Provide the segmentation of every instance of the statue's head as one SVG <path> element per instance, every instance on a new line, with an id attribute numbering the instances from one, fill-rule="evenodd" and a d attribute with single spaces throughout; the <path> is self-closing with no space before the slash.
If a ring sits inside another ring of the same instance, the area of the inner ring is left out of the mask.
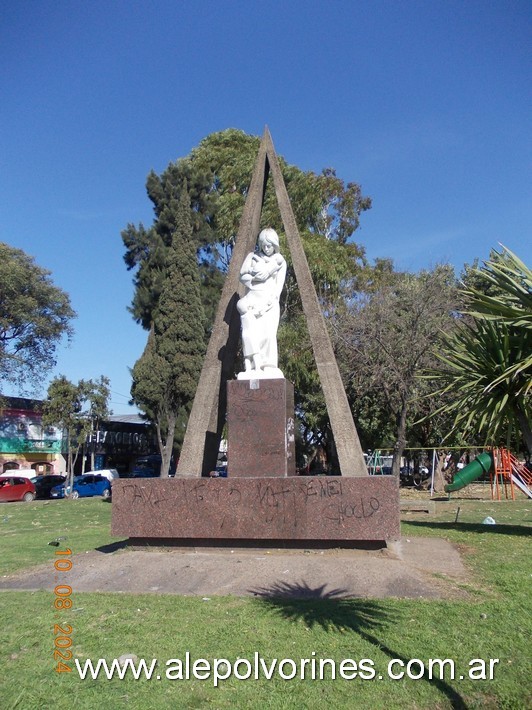
<path id="1" fill-rule="evenodd" d="M 260 249 L 263 251 L 264 245 L 268 244 L 273 246 L 275 254 L 279 252 L 279 238 L 275 230 L 271 228 L 264 228 L 260 233 L 258 239 L 258 244 Z"/>

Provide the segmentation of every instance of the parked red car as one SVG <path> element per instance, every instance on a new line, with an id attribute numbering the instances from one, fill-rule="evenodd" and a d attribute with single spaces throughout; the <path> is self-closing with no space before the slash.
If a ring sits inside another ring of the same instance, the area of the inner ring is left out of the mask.
<path id="1" fill-rule="evenodd" d="M 29 502 L 33 501 L 36 496 L 35 486 L 29 479 L 15 476 L 0 476 L 0 502 L 22 501 Z"/>

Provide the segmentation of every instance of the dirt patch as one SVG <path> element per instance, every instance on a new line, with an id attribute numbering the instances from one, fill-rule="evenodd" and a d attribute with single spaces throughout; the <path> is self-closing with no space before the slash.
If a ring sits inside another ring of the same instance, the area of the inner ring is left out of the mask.
<path id="1" fill-rule="evenodd" d="M 467 595 L 462 586 L 470 580 L 457 548 L 442 538 L 403 538 L 390 548 L 379 550 L 312 550 L 183 548 L 177 549 L 131 549 L 118 545 L 73 556 L 68 582 L 74 591 L 87 592 L 150 593 L 200 596 L 229 595 L 243 596 L 258 595 L 324 598 L 368 597 L 429 598 L 462 598 Z M 56 583 L 53 565 L 49 563 L 0 578 L 0 590 L 53 590 Z"/>

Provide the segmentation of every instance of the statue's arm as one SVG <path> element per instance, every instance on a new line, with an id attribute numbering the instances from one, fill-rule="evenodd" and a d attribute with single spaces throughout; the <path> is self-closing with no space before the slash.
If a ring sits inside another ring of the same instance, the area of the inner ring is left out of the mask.
<path id="1" fill-rule="evenodd" d="M 243 263 L 240 272 L 241 277 L 242 275 L 251 273 L 252 269 L 252 265 L 254 256 L 255 256 L 253 252 L 250 252 L 246 257 Z"/>

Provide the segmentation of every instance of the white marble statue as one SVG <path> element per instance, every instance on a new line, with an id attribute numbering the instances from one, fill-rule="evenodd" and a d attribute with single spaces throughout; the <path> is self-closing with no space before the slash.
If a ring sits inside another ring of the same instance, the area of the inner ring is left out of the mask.
<path id="1" fill-rule="evenodd" d="M 236 304 L 241 317 L 242 340 L 245 366 L 245 371 L 238 374 L 238 379 L 284 378 L 283 374 L 278 367 L 277 332 L 280 315 L 279 301 L 286 275 L 286 261 L 279 252 L 279 238 L 275 230 L 268 228 L 261 231 L 258 238 L 258 251 L 248 254 L 240 270 L 240 280 L 246 287 L 246 293 Z"/>

